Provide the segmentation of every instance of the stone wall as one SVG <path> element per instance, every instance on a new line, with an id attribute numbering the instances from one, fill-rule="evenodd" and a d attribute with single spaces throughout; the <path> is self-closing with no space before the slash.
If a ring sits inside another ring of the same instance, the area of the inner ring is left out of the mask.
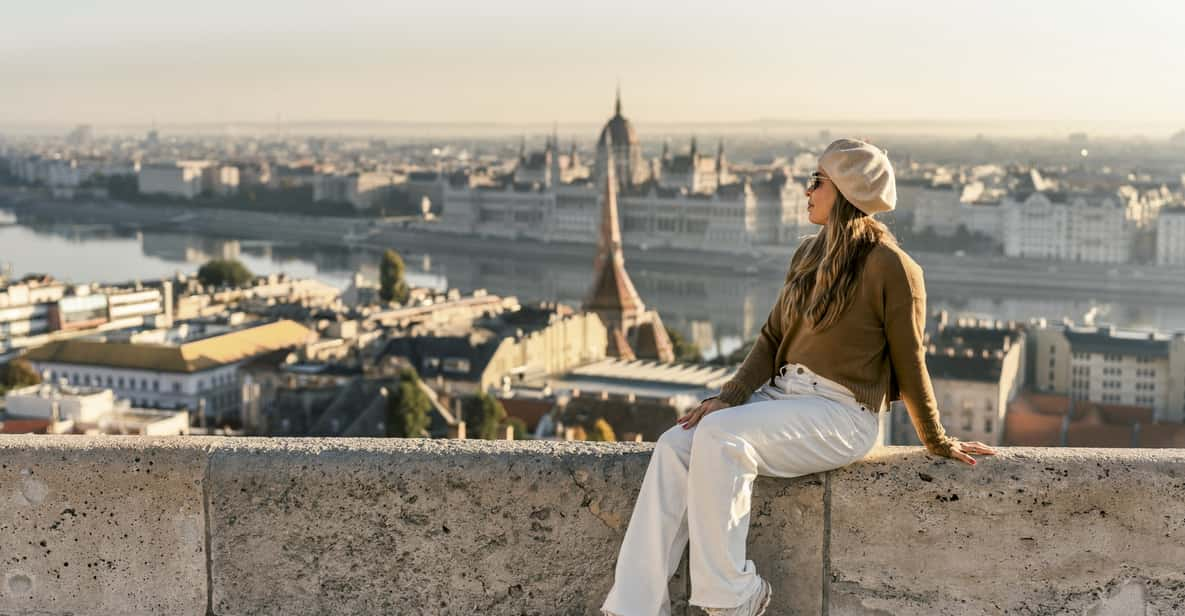
<path id="1" fill-rule="evenodd" d="M 184 614 L 369 614 L 594 615 L 612 580 L 614 559 L 653 445 L 374 439 L 273 439 L 269 438 L 10 436 L 0 438 L 0 615 Z M 924 614 L 1185 614 L 1185 450 L 1005 449 L 974 467 L 928 455 L 919 447 L 887 447 L 844 469 L 790 480 L 761 478 L 756 486 L 749 540 L 750 556 L 775 587 L 770 614 L 886 615 Z M 688 614 L 686 561 L 670 584 L 677 614 Z"/>

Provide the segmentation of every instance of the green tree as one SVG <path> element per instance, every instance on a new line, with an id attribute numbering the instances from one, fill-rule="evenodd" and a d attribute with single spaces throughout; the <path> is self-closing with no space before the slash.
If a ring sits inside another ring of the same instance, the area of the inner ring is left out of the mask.
<path id="1" fill-rule="evenodd" d="M 473 397 L 467 398 L 463 404 L 463 415 L 467 428 L 467 432 L 471 437 L 490 440 L 499 438 L 499 428 L 506 420 L 507 414 L 501 403 L 496 398 L 484 392 L 482 392 Z"/>
<path id="2" fill-rule="evenodd" d="M 384 253 L 380 266 L 380 297 L 387 302 L 397 302 L 401 304 L 406 303 L 409 293 L 409 289 L 404 279 L 405 266 L 402 257 L 394 249 L 389 249 Z"/>
<path id="3" fill-rule="evenodd" d="M 615 433 L 609 423 L 603 418 L 598 418 L 593 424 L 590 430 L 587 431 L 587 440 L 591 441 L 608 442 L 612 442 L 617 440 Z"/>
<path id="4" fill-rule="evenodd" d="M 401 373 L 397 396 L 388 396 L 387 415 L 387 437 L 421 437 L 429 425 L 429 413 L 431 409 L 431 402 L 420 386 L 418 374 L 410 368 Z"/>
<path id="5" fill-rule="evenodd" d="M 244 264 L 237 260 L 231 259 L 213 259 L 199 268 L 197 275 L 200 282 L 206 287 L 218 287 L 226 285 L 238 287 L 246 284 L 254 277 Z"/>
<path id="6" fill-rule="evenodd" d="M 1 372 L 0 383 L 4 388 L 9 389 L 24 387 L 41 383 L 40 376 L 28 361 L 23 359 L 14 359 L 6 364 Z"/>
<path id="7" fill-rule="evenodd" d="M 526 424 L 522 419 L 515 417 L 509 417 L 505 423 L 512 428 L 514 440 L 528 440 L 532 436 L 528 433 Z"/>
<path id="8" fill-rule="evenodd" d="M 702 354 L 698 346 L 686 338 L 677 330 L 667 327 L 666 330 L 668 336 L 671 341 L 677 362 L 696 363 L 703 362 Z"/>

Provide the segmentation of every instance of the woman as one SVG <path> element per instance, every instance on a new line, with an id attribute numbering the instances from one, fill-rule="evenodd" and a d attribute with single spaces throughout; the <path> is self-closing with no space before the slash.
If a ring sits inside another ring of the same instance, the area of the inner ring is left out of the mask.
<path id="1" fill-rule="evenodd" d="M 713 616 L 758 616 L 767 608 L 772 590 L 745 555 L 752 485 L 756 475 L 794 477 L 835 469 L 861 459 L 878 443 L 881 420 L 890 400 L 903 399 L 918 435 L 930 453 L 976 465 L 970 454 L 995 454 L 995 450 L 979 441 L 964 442 L 944 434 L 925 364 L 924 333 L 926 298 L 921 268 L 899 247 L 889 229 L 872 215 L 895 208 L 896 192 L 892 167 L 883 151 L 858 140 L 842 139 L 829 144 L 807 186 L 809 220 L 823 229 L 803 241 L 792 259 L 781 293 L 748 356 L 719 394 L 700 403 L 657 440 L 618 558 L 614 585 L 601 609 L 610 616 L 650 616 L 670 614 L 667 585 L 690 538 L 691 602 Z"/>

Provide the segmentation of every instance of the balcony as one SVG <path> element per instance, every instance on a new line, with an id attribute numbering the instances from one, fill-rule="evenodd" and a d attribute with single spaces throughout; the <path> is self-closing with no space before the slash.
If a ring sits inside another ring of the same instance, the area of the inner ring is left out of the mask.
<path id="1" fill-rule="evenodd" d="M 0 614 L 335 614 L 594 615 L 612 580 L 613 564 L 653 444 L 286 438 L 15 436 L 0 438 L 0 527 Z M 775 587 L 770 616 L 789 614 L 1167 614 L 1185 611 L 1185 449 L 1003 448 L 974 467 L 928 455 L 919 447 L 887 447 L 844 469 L 789 480 L 761 478 L 756 486 L 749 539 L 750 556 Z M 686 560 L 671 584 L 676 614 L 698 614 L 687 606 Z"/>

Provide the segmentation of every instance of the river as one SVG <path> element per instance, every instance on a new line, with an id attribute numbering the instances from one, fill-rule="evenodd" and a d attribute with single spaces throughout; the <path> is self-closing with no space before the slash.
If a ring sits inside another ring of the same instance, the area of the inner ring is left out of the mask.
<path id="1" fill-rule="evenodd" d="M 170 230 L 126 229 L 110 224 L 20 220 L 0 209 L 0 267 L 10 267 L 14 276 L 41 272 L 69 282 L 122 282 L 166 276 L 178 271 L 191 273 L 210 258 L 238 258 L 257 274 L 283 272 L 296 277 L 314 277 L 344 290 L 355 272 L 376 281 L 380 250 L 290 241 L 274 241 Z M 710 357 L 718 349 L 726 353 L 757 333 L 779 289 L 765 276 L 749 276 L 695 269 L 649 268 L 626 262 L 632 278 L 647 305 L 658 309 L 666 324 L 692 338 Z M 409 283 L 441 289 L 452 286 L 466 292 L 483 287 L 496 294 L 517 296 L 521 301 L 552 300 L 578 305 L 591 281 L 591 259 L 548 260 L 507 256 L 495 250 L 458 249 L 464 238 L 453 238 L 431 251 L 403 250 Z M 1185 332 L 1185 308 L 1176 300 L 1093 299 L 1080 293 L 1071 298 L 1062 293 L 977 291 L 974 286 L 930 284 L 929 308 L 950 310 L 953 315 L 1021 321 L 1033 317 L 1109 323 L 1119 326 Z"/>

